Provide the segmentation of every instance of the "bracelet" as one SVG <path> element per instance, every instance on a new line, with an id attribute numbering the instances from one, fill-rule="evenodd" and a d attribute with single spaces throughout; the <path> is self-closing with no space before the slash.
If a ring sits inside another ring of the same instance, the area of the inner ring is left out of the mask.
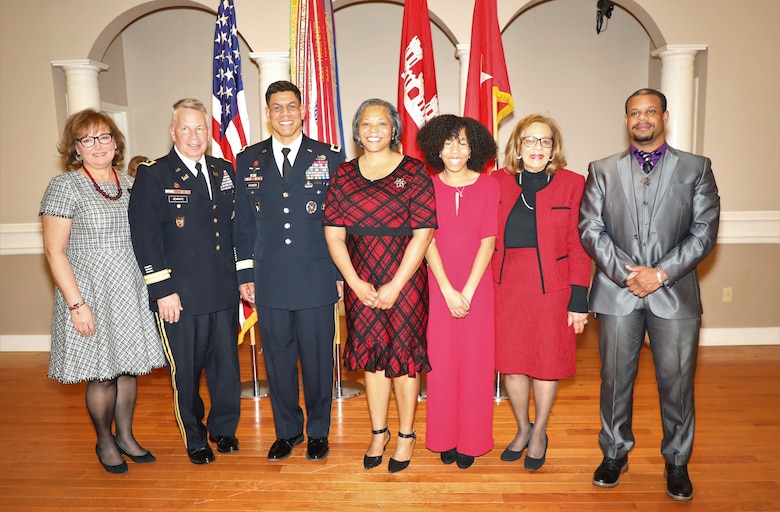
<path id="1" fill-rule="evenodd" d="M 662 285 L 663 285 L 662 273 L 662 269 L 660 265 L 656 267 L 656 276 L 659 284 Z"/>
<path id="2" fill-rule="evenodd" d="M 82 301 L 74 304 L 73 305 L 68 307 L 69 311 L 73 311 L 78 309 L 82 306 L 87 304 L 86 303 Z"/>

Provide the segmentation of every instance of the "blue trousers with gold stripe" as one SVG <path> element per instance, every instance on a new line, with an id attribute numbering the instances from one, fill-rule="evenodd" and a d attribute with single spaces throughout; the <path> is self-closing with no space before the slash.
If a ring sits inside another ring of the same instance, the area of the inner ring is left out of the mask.
<path id="1" fill-rule="evenodd" d="M 174 397 L 175 416 L 187 449 L 192 450 L 208 446 L 208 432 L 213 436 L 234 436 L 240 414 L 240 403 L 241 387 L 237 346 L 238 326 L 238 305 L 227 310 L 198 315 L 181 315 L 178 323 L 166 323 L 156 314 L 157 323 L 170 372 Z M 206 425 L 203 424 L 204 404 L 199 392 L 201 377 L 205 370 L 211 405 Z"/>

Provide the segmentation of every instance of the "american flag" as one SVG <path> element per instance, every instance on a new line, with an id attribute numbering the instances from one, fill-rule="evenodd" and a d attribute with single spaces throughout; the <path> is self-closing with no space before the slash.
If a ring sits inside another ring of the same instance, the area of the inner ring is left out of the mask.
<path id="1" fill-rule="evenodd" d="M 241 64 L 235 11 L 233 0 L 220 0 L 216 21 L 214 42 L 212 124 L 212 154 L 235 163 L 235 155 L 249 142 L 249 128 L 245 97 L 241 74 Z"/>

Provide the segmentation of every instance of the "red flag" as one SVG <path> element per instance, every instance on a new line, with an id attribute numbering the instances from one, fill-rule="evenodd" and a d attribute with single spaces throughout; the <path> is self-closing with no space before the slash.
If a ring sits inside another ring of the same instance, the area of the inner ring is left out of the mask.
<path id="1" fill-rule="evenodd" d="M 400 53 L 398 94 L 397 106 L 403 126 L 402 149 L 405 154 L 422 160 L 423 156 L 416 142 L 416 137 L 420 127 L 433 117 L 439 114 L 439 110 L 429 14 L 427 0 L 405 0 Z"/>
<path id="2" fill-rule="evenodd" d="M 302 130 L 311 138 L 334 145 L 343 145 L 343 139 L 338 84 L 338 74 L 335 47 L 335 33 L 333 15 L 332 0 L 291 0 L 291 72 L 292 80 L 301 90 L 303 103 L 307 111 Z"/>
<path id="3" fill-rule="evenodd" d="M 220 0 L 216 21 L 214 44 L 213 76 L 212 125 L 212 154 L 235 163 L 235 155 L 249 142 L 249 128 L 245 97 L 241 74 L 241 63 L 235 10 L 232 0 Z"/>
<path id="4" fill-rule="evenodd" d="M 484 124 L 497 139 L 498 125 L 514 108 L 514 103 L 512 98 L 497 15 L 497 0 L 475 0 L 475 4 L 473 16 L 468 75 L 465 98 L 464 115 L 478 120 Z M 487 166 L 493 166 L 494 162 L 489 162 Z"/>

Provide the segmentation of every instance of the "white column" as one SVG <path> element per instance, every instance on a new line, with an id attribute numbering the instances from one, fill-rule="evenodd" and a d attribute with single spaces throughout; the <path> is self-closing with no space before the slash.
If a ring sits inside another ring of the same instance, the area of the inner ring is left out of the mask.
<path id="1" fill-rule="evenodd" d="M 96 110 L 101 110 L 101 103 L 98 78 L 99 72 L 109 70 L 109 65 L 85 59 L 81 60 L 51 61 L 51 66 L 62 68 L 65 73 L 68 115 L 75 113 L 87 108 L 92 108 Z"/>
<path id="2" fill-rule="evenodd" d="M 266 119 L 265 112 L 266 107 L 265 92 L 270 84 L 279 80 L 290 80 L 290 56 L 289 52 L 252 52 L 248 56 L 258 64 L 259 70 L 261 135 L 261 139 L 266 139 L 271 135 L 271 131 Z"/>
<path id="3" fill-rule="evenodd" d="M 668 99 L 669 120 L 667 127 L 667 139 L 673 147 L 686 151 L 693 151 L 693 146 L 695 102 L 694 60 L 698 53 L 707 49 L 707 45 L 667 45 L 652 52 L 651 55 L 661 59 L 661 89 Z"/>
<path id="4" fill-rule="evenodd" d="M 470 44 L 456 44 L 456 56 L 459 61 L 459 81 L 460 85 L 459 92 L 459 114 L 463 115 L 465 104 L 465 100 L 470 54 Z"/>

